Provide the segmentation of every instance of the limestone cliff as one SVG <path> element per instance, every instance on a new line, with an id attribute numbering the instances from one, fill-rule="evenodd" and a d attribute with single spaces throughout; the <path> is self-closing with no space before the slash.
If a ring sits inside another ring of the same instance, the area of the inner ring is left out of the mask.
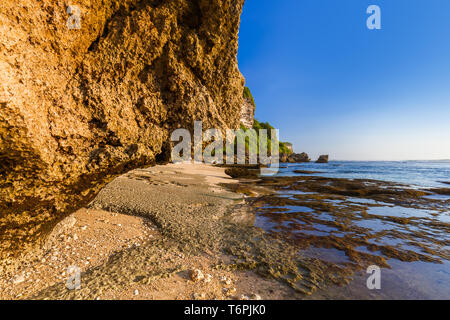
<path id="1" fill-rule="evenodd" d="M 243 0 L 83 0 L 23 1 L 3 0 L 0 6 L 0 247 L 10 252 L 17 251 L 47 231 L 52 221 L 90 201 L 102 187 L 116 175 L 133 168 L 154 163 L 157 159 L 166 160 L 169 149 L 167 142 L 172 130 L 179 127 L 191 128 L 194 120 L 202 120 L 205 127 L 238 128 L 244 82 L 237 65 L 238 32 Z M 67 21 L 73 12 L 67 13 L 68 6 L 74 3 L 80 7 L 80 29 L 68 29 Z"/>
<path id="2" fill-rule="evenodd" d="M 244 87 L 243 94 L 243 104 L 241 108 L 241 112 L 240 121 L 243 126 L 247 128 L 252 128 L 254 124 L 255 118 L 254 119 L 256 106 L 255 105 L 255 101 L 251 92 L 249 88 L 248 87 Z"/>
<path id="3" fill-rule="evenodd" d="M 254 121 L 255 107 L 252 103 L 248 98 L 244 98 L 244 101 L 241 110 L 240 122 L 247 128 L 252 128 L 253 126 Z"/>

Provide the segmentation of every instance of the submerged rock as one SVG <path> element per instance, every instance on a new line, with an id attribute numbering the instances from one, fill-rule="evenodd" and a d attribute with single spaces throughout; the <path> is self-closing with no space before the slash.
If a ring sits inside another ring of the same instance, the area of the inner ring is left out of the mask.
<path id="1" fill-rule="evenodd" d="M 436 188 L 429 190 L 437 194 L 444 195 L 450 195 L 450 188 Z"/>
<path id="2" fill-rule="evenodd" d="M 0 35 L 0 178 L 0 248 L 21 252 L 28 243 L 47 233 L 52 222 L 86 204 L 115 176 L 131 169 L 168 159 L 170 150 L 168 142 L 171 132 L 177 128 L 193 128 L 193 120 L 203 120 L 203 128 L 238 128 L 243 97 L 244 80 L 237 66 L 238 33 L 243 0 L 229 1 L 215 0 L 117 1 L 109 0 L 78 1 L 81 14 L 81 29 L 69 29 L 66 2 L 59 0 L 50 2 L 25 0 L 17 7 L 17 1 L 3 0 L 0 21 L 4 31 Z"/>
<path id="3" fill-rule="evenodd" d="M 292 172 L 299 174 L 312 174 L 321 173 L 323 172 L 317 171 L 301 170 L 295 170 Z"/>

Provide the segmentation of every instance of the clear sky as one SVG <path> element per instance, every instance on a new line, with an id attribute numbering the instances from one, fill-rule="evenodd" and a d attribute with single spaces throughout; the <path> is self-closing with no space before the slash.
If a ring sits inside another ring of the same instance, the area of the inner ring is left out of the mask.
<path id="1" fill-rule="evenodd" d="M 261 121 L 267 121 L 280 130 L 281 140 L 292 141 L 296 152 L 306 152 L 314 158 L 321 154 L 329 154 L 332 160 L 397 160 L 450 159 L 450 0 L 277 0 L 246 0 L 242 16 L 240 33 L 239 66 L 256 101 L 256 118 Z M 366 25 L 368 5 L 377 4 L 381 9 L 381 30 L 369 30 Z"/>

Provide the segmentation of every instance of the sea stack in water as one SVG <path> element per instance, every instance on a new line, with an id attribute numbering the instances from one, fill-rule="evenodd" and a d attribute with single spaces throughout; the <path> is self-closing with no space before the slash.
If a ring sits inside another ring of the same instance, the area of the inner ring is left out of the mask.
<path id="1" fill-rule="evenodd" d="M 280 162 L 299 163 L 310 162 L 311 160 L 307 154 L 303 152 L 303 153 L 298 154 L 294 153 L 289 155 L 284 154 L 280 155 Z"/>
<path id="2" fill-rule="evenodd" d="M 315 162 L 318 163 L 328 163 L 329 159 L 329 156 L 327 155 L 320 155 L 317 161 Z"/>

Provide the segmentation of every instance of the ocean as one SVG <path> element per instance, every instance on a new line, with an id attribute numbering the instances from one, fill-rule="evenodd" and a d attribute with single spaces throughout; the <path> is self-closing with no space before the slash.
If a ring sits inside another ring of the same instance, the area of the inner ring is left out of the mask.
<path id="1" fill-rule="evenodd" d="M 287 176 L 296 175 L 293 170 L 301 170 L 320 171 L 320 174 L 315 173 L 314 175 L 333 178 L 362 179 L 371 179 L 405 184 L 415 188 L 450 187 L 450 185 L 442 182 L 450 182 L 450 160 L 443 160 L 441 161 L 332 161 L 327 164 L 306 163 L 292 164 L 281 164 L 280 166 L 287 166 L 287 168 L 280 168 L 279 176 Z"/>

